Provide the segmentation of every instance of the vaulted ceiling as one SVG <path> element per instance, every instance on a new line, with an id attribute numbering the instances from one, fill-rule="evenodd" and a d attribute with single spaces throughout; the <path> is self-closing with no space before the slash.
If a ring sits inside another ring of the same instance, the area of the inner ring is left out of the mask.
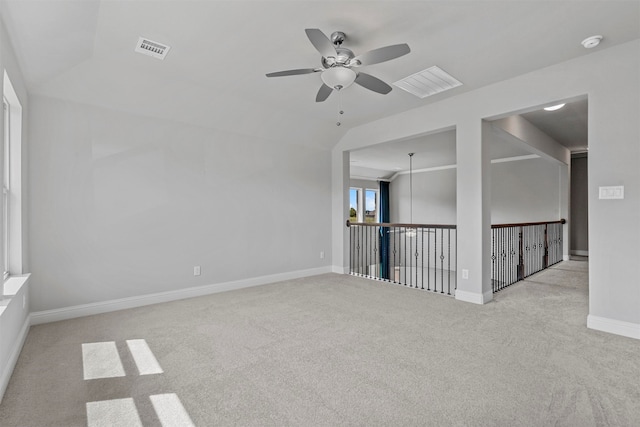
<path id="1" fill-rule="evenodd" d="M 601 33 L 604 37 L 600 50 L 640 37 L 640 1 L 234 1 L 5 0 L 1 10 L 31 93 L 144 115 L 246 133 L 267 139 L 292 141 L 330 149 L 349 128 L 566 60 L 591 53 L 579 43 L 588 36 Z M 384 96 L 354 85 L 318 104 L 314 99 L 322 80 L 318 74 L 266 79 L 268 71 L 320 67 L 320 55 L 305 36 L 304 28 L 318 28 L 328 35 L 339 29 L 348 35 L 344 45 L 357 54 L 383 46 L 407 42 L 412 52 L 395 60 L 366 67 L 366 71 L 390 84 L 436 64 L 462 82 L 462 86 L 422 100 L 398 88 Z M 172 47 L 164 61 L 133 52 L 140 35 Z"/>

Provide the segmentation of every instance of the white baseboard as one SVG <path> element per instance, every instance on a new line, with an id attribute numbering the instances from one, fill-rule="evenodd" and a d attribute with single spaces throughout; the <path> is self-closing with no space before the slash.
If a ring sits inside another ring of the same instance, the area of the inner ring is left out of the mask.
<path id="1" fill-rule="evenodd" d="M 587 327 L 591 329 L 597 330 L 623 336 L 631 338 L 640 339 L 640 324 L 637 324 L 629 322 L 606 318 L 592 315 L 588 315 L 587 320 Z"/>
<path id="2" fill-rule="evenodd" d="M 31 313 L 31 324 L 36 325 L 121 310 L 207 295 L 227 291 L 268 284 L 288 280 L 324 274 L 333 272 L 331 265 L 307 270 L 302 270 L 234 281 L 151 294 L 68 307 Z"/>
<path id="3" fill-rule="evenodd" d="M 345 267 L 333 265 L 331 268 L 332 268 L 332 272 L 338 274 L 349 274 L 349 266 Z"/>
<path id="4" fill-rule="evenodd" d="M 585 256 L 588 257 L 589 255 L 589 251 L 587 250 L 572 250 L 570 251 L 571 255 L 581 256 Z"/>
<path id="5" fill-rule="evenodd" d="M 26 316 L 25 320 L 17 338 L 18 338 L 14 345 L 14 347 L 0 377 L 0 403 L 1 403 L 12 374 L 27 337 L 30 326 L 30 316 Z"/>
<path id="6" fill-rule="evenodd" d="M 459 290 L 461 289 L 456 289 L 455 294 L 455 299 L 465 302 L 468 302 L 481 305 L 489 302 L 492 300 L 493 294 L 491 290 L 482 294 Z"/>

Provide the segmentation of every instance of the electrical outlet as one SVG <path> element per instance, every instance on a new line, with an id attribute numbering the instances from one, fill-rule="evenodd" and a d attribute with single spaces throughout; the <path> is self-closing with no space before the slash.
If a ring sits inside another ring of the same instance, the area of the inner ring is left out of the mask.
<path id="1" fill-rule="evenodd" d="M 469 277 L 469 270 L 465 269 L 463 269 L 462 272 L 462 279 L 468 279 Z"/>
<path id="2" fill-rule="evenodd" d="M 193 275 L 196 276 L 200 276 L 201 274 L 201 267 L 199 266 L 194 266 L 193 271 Z"/>
<path id="3" fill-rule="evenodd" d="M 320 259 L 324 259 L 325 255 L 324 251 L 321 251 L 320 254 Z"/>

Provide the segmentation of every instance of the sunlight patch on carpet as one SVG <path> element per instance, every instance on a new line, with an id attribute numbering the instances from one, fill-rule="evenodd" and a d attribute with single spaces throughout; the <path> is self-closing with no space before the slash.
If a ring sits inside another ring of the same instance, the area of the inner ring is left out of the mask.
<path id="1" fill-rule="evenodd" d="M 169 393 L 167 394 L 151 395 L 150 398 L 157 415 L 163 427 L 195 427 L 195 426 L 178 397 L 175 393 Z"/>
<path id="2" fill-rule="evenodd" d="M 145 375 L 160 374 L 164 372 L 147 343 L 145 339 L 135 339 L 131 340 L 127 340 L 126 342 L 135 362 L 140 375 Z"/>
<path id="3" fill-rule="evenodd" d="M 110 400 L 91 402 L 86 402 L 87 420 L 88 427 L 108 427 L 117 426 L 142 427 L 142 423 L 135 404 L 133 398 L 123 398 Z"/>
<path id="4" fill-rule="evenodd" d="M 126 375 L 116 346 L 115 342 L 83 343 L 82 347 L 84 378 L 86 380 L 105 378 L 123 377 Z"/>

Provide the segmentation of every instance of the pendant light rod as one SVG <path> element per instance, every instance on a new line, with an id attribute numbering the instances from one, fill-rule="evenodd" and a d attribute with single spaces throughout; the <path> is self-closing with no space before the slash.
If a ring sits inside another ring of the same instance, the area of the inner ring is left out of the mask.
<path id="1" fill-rule="evenodd" d="M 410 224 L 413 224 L 413 194 L 412 175 L 412 161 L 413 155 L 416 153 L 408 153 L 409 157 L 410 169 Z"/>

